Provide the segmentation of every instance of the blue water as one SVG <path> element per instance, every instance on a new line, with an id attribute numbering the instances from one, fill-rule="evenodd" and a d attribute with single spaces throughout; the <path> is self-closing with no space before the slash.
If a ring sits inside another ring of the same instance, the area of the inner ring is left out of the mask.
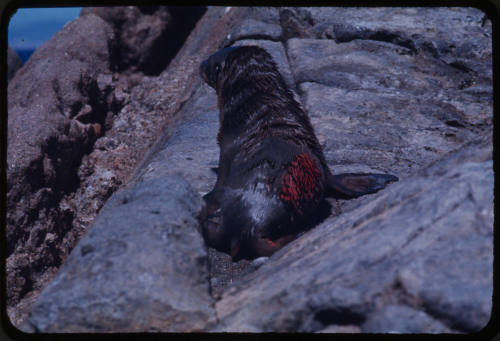
<path id="1" fill-rule="evenodd" d="M 27 60 L 37 47 L 41 46 L 46 41 L 51 38 L 53 34 L 60 30 L 66 23 L 78 17 L 82 7 L 67 7 L 65 8 L 26 8 L 18 9 L 15 14 L 11 17 L 8 28 L 8 43 L 19 55 L 24 63 Z"/>

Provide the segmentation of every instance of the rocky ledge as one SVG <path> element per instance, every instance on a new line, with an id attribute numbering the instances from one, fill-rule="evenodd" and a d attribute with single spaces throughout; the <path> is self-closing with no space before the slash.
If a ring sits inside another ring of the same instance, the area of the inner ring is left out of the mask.
<path id="1" fill-rule="evenodd" d="M 118 9 L 87 9 L 33 55 L 9 83 L 8 216 L 8 270 L 9 315 L 14 324 L 26 332 L 98 332 L 157 331 L 383 333 L 475 333 L 487 325 L 491 316 L 493 279 L 492 36 L 491 21 L 483 11 L 473 8 L 285 8 L 210 7 L 163 72 L 151 65 L 160 52 L 132 42 L 156 45 L 152 36 L 142 40 L 124 28 L 153 21 L 140 16 L 155 16 L 160 23 L 175 12 L 130 7 Z M 212 188 L 216 180 L 218 115 L 216 94 L 198 76 L 199 63 L 220 47 L 243 44 L 258 45 L 270 51 L 285 79 L 309 115 L 332 172 L 383 172 L 397 175 L 400 180 L 377 193 L 350 200 L 325 199 L 316 226 L 268 258 L 233 263 L 228 255 L 204 246 L 197 218 L 203 204 L 201 196 Z M 85 24 L 94 31 L 77 40 L 89 43 L 72 43 Z M 114 55 L 123 56 L 129 65 L 109 64 Z M 42 74 L 53 61 L 59 66 Z M 38 96 L 40 87 L 49 95 Z M 68 44 L 55 43 L 64 38 Z"/>
<path id="2" fill-rule="evenodd" d="M 114 8 L 85 8 L 80 17 L 66 25 L 34 53 L 9 82 L 8 93 L 7 214 L 7 306 L 11 320 L 17 325 L 24 319 L 37 295 L 53 276 L 75 244 L 85 232 L 104 203 L 128 178 L 165 123 L 172 119 L 175 109 L 182 101 L 182 87 L 174 83 L 162 95 L 162 101 L 149 102 L 130 100 L 135 96 L 146 97 L 155 89 L 144 87 L 149 77 L 158 78 L 159 70 L 156 75 L 140 66 L 139 59 L 165 68 L 199 18 L 204 12 L 204 8 L 146 7 L 118 7 Z M 150 53 L 159 45 L 169 51 L 154 59 Z M 179 69 L 174 73 L 169 73 L 170 77 L 183 79 L 183 71 Z M 137 37 L 148 35 L 147 41 L 136 43 Z M 124 60 L 135 61 L 127 65 Z"/>

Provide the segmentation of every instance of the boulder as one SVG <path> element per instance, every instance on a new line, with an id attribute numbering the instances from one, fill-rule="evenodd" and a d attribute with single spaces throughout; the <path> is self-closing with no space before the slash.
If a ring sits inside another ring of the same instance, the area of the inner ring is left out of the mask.
<path id="1" fill-rule="evenodd" d="M 92 226 L 75 248 L 57 275 L 44 290 L 34 305 L 29 325 L 35 332 L 101 332 L 105 331 L 126 332 L 151 332 L 166 331 L 173 332 L 200 331 L 215 318 L 211 297 L 208 290 L 206 253 L 201 235 L 197 231 L 198 222 L 195 217 L 201 210 L 202 200 L 190 187 L 186 181 L 179 177 L 163 177 L 144 182 L 133 188 L 122 190 L 111 197 Z"/>
<path id="2" fill-rule="evenodd" d="M 363 329 L 368 331 L 371 333 L 423 333 L 427 334 L 438 333 L 451 333 L 452 331 L 440 322 L 434 319 L 424 312 L 416 310 L 404 305 L 387 305 L 376 314 L 373 314 L 363 325 Z"/>
<path id="3" fill-rule="evenodd" d="M 349 42 L 355 40 L 366 40 L 381 41 L 408 48 L 415 53 L 430 56 L 459 69 L 478 72 L 491 76 L 492 70 L 489 64 L 491 60 L 491 23 L 487 14 L 478 8 L 452 7 L 429 8 L 421 7 L 374 7 L 367 8 L 359 7 L 313 7 L 309 8 L 280 8 L 280 20 L 282 24 L 283 34 L 286 39 L 295 38 L 334 39 L 337 43 Z"/>
<path id="4" fill-rule="evenodd" d="M 132 88 L 128 84 L 128 75 L 123 76 L 117 73 L 100 75 L 99 80 L 100 87 L 110 90 L 118 105 L 111 107 L 113 111 L 109 111 L 103 125 L 104 135 L 96 140 L 90 153 L 83 156 L 80 164 L 76 171 L 79 178 L 79 187 L 62 197 L 58 207 L 73 213 L 65 223 L 68 227 L 64 232 L 64 238 L 56 237 L 56 233 L 49 234 L 47 240 L 51 240 L 53 249 L 63 243 L 70 251 L 86 230 L 111 194 L 134 176 L 134 168 L 142 158 L 148 159 L 148 147 L 155 148 L 153 143 L 167 123 L 171 122 L 175 113 L 189 97 L 194 88 L 193 79 L 198 80 L 198 68 L 202 58 L 210 53 L 211 45 L 205 47 L 206 51 L 200 50 L 200 45 L 208 39 L 202 35 L 198 35 L 198 39 L 194 39 L 195 43 L 184 46 L 182 55 L 172 61 L 173 65 L 156 78 L 144 77 L 140 84 Z M 30 262 L 19 264 L 14 263 L 8 271 L 13 281 L 21 281 L 26 284 L 25 289 L 18 297 L 14 296 L 8 308 L 9 317 L 15 326 L 22 326 L 27 313 L 31 310 L 31 305 L 37 299 L 41 288 L 50 281 L 61 262 L 51 268 L 52 272 L 41 272 L 30 277 L 33 273 Z M 78 22 L 85 22 L 93 18 L 105 22 L 91 13 L 78 18 Z M 205 26 L 213 26 L 215 17 L 213 13 L 203 20 Z M 41 267 L 45 266 L 44 261 L 50 262 L 50 258 L 40 258 Z M 25 323 L 22 329 L 33 330 L 29 323 Z M 27 261 L 30 252 L 37 253 L 30 249 L 25 252 Z M 40 223 L 47 225 L 47 221 L 40 218 Z M 66 254 L 62 254 L 61 259 L 65 259 Z M 32 281 L 38 284 L 33 288 Z M 28 269 L 18 268 L 22 265 Z M 16 255 L 11 258 L 16 261 Z M 202 28 L 202 32 L 209 33 Z"/>
<path id="5" fill-rule="evenodd" d="M 177 82 L 179 74 L 185 78 L 183 70 L 168 73 L 176 82 L 164 85 L 161 98 L 156 98 L 155 103 L 161 103 L 161 115 L 148 104 L 131 98 L 134 88 L 142 78 L 140 70 L 134 74 L 127 71 L 117 72 L 117 51 L 126 49 L 117 34 L 113 21 L 114 9 L 101 8 L 94 13 L 87 13 L 67 25 L 34 53 L 9 86 L 7 232 L 8 248 L 7 268 L 8 314 L 14 325 L 19 326 L 43 287 L 50 281 L 70 251 L 81 237 L 111 194 L 127 181 L 136 165 L 163 127 L 173 117 L 172 112 L 183 100 L 178 94 L 184 90 Z M 188 19 L 177 23 L 184 39 L 203 9 L 192 7 L 187 13 L 194 14 Z M 142 87 L 137 87 L 138 98 L 152 98 L 154 93 L 158 94 L 158 88 L 148 88 L 147 76 Z M 153 44 L 141 46 L 143 55 L 154 52 L 146 50 L 156 48 Z M 148 9 L 140 11 L 132 9 L 126 13 L 136 13 L 142 19 Z M 180 48 L 178 41 L 176 46 L 169 44 L 171 57 L 175 55 L 173 48 Z M 164 13 L 164 8 L 155 9 L 147 15 Z M 170 57 L 163 56 L 163 67 L 167 65 Z M 172 30 L 173 21 L 167 26 Z"/>
<path id="6" fill-rule="evenodd" d="M 357 40 L 338 44 L 331 40 L 299 39 L 292 38 L 287 42 L 290 59 L 307 110 L 313 124 L 327 120 L 331 125 L 316 124 L 316 131 L 327 158 L 343 164 L 358 165 L 360 172 L 363 165 L 386 171 L 390 169 L 401 174 L 411 174 L 428 160 L 436 158 L 481 134 L 491 125 L 491 110 L 487 93 L 472 95 L 462 85 L 469 82 L 485 88 L 491 86 L 491 82 L 444 64 L 435 59 L 409 54 L 409 50 L 392 44 L 369 40 Z M 326 102 L 324 98 L 332 99 Z"/>
<path id="7" fill-rule="evenodd" d="M 278 331 L 319 331 L 330 325 L 359 325 L 362 332 L 437 333 L 452 331 L 459 332 L 477 332 L 489 322 L 492 307 L 493 225 L 493 190 L 492 149 L 491 136 L 471 143 L 412 176 L 401 180 L 383 191 L 364 197 L 364 203 L 357 208 L 326 220 L 315 228 L 280 250 L 256 271 L 246 276 L 226 290 L 216 305 L 219 322 L 216 331 L 249 332 Z"/>
<path id="8" fill-rule="evenodd" d="M 70 246 L 62 241 L 70 235 L 73 212 L 59 207 L 59 202 L 64 195 L 75 190 L 79 184 L 77 169 L 84 154 L 89 153 L 95 140 L 100 136 L 106 115 L 114 100 L 107 88 L 99 88 L 99 79 L 109 72 L 109 45 L 113 38 L 111 27 L 98 17 L 93 15 L 78 19 L 68 24 L 45 44 L 36 50 L 32 56 L 11 81 L 8 90 L 7 205 L 7 301 L 9 306 L 17 302 L 30 291 L 40 288 L 47 273 L 54 273 Z"/>

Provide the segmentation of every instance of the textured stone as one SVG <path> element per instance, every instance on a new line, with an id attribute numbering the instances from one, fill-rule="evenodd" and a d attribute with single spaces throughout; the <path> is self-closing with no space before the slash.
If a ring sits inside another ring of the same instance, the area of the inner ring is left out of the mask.
<path id="1" fill-rule="evenodd" d="M 121 73 L 111 72 L 118 69 L 116 56 L 118 50 L 124 49 L 125 42 L 116 38 L 119 32 L 114 25 L 113 14 L 140 14 L 148 10 L 101 8 L 95 12 L 107 20 L 110 24 L 89 12 L 66 26 L 44 45 L 37 50 L 11 83 L 9 90 L 8 207 L 8 313 L 12 322 L 18 327 L 42 288 L 54 275 L 61 263 L 92 222 L 106 200 L 131 177 L 134 168 L 185 98 L 180 95 L 189 84 L 186 80 L 198 66 L 191 65 L 191 73 L 186 72 L 190 65 L 169 72 L 159 91 L 156 85 L 149 87 L 150 79 L 141 77 L 141 71 L 132 74 L 129 68 Z M 197 17 L 192 16 L 180 25 L 176 40 L 187 35 L 189 27 Z M 143 60 L 155 45 L 152 40 L 150 45 L 141 45 Z M 169 54 L 175 55 L 174 45 L 169 45 Z M 203 9 L 193 7 L 191 14 L 198 13 Z M 163 68 L 170 62 L 168 58 L 162 61 Z M 153 107 L 144 98 L 150 99 L 157 106 Z M 168 22 L 171 31 L 175 22 Z M 139 27 L 130 27 L 142 32 Z"/>
<path id="2" fill-rule="evenodd" d="M 251 19 L 241 20 L 241 23 L 235 27 L 232 33 L 226 37 L 226 45 L 229 45 L 234 42 L 239 40 L 246 39 L 261 39 L 273 41 L 279 41 L 282 35 L 281 26 L 275 23 L 266 23 L 259 20 Z"/>
<path id="3" fill-rule="evenodd" d="M 472 77 L 468 74 L 434 60 L 424 57 L 405 54 L 404 48 L 382 42 L 360 40 L 339 44 L 328 40 L 292 39 L 287 42 L 291 64 L 303 95 L 305 108 L 309 113 L 313 124 L 327 120 L 331 125 L 318 125 L 317 134 L 327 157 L 341 163 L 368 165 L 386 171 L 390 169 L 400 174 L 410 174 L 428 161 L 454 149 L 460 144 L 482 135 L 491 123 L 491 93 L 478 96 L 466 94 L 460 85 L 468 81 L 480 83 L 491 89 L 491 80 L 485 81 Z M 324 102 L 324 97 L 332 100 Z"/>
<path id="4" fill-rule="evenodd" d="M 7 202 L 7 285 L 9 306 L 16 303 L 29 291 L 40 289 L 48 273 L 54 273 L 71 246 L 63 242 L 71 228 L 72 212 L 58 206 L 61 198 L 78 187 L 79 180 L 77 170 L 83 155 L 89 153 L 99 133 L 95 128 L 103 124 L 109 105 L 113 100 L 108 91 L 100 91 L 97 86 L 98 75 L 108 73 L 109 45 L 113 37 L 112 29 L 101 19 L 92 15 L 72 21 L 37 50 L 9 83 L 8 94 Z M 78 116 L 85 110 L 85 115 Z"/>
<path id="5" fill-rule="evenodd" d="M 392 7 L 367 8 L 331 7 L 314 7 L 310 8 L 281 8 L 280 17 L 287 15 L 289 24 L 282 29 L 288 34 L 287 39 L 292 37 L 303 38 L 332 39 L 338 42 L 347 42 L 358 39 L 366 40 L 383 41 L 408 48 L 415 52 L 431 56 L 440 59 L 445 63 L 464 69 L 470 68 L 476 72 L 487 74 L 490 78 L 492 73 L 491 62 L 491 22 L 485 13 L 476 8 L 454 7 L 427 8 L 423 7 Z"/>
<path id="6" fill-rule="evenodd" d="M 143 182 L 134 188 L 120 191 L 110 199 L 93 225 L 75 248 L 55 278 L 42 293 L 34 306 L 29 322 L 36 332 L 87 332 L 112 331 L 120 332 L 147 331 L 165 331 L 174 332 L 202 330 L 214 317 L 211 298 L 208 291 L 206 253 L 201 236 L 198 232 L 196 216 L 201 210 L 201 199 L 181 177 L 163 177 Z"/>
<path id="7" fill-rule="evenodd" d="M 167 70 L 157 77 L 145 77 L 136 86 L 130 83 L 131 75 L 101 73 L 97 75 L 96 83 L 97 89 L 110 91 L 108 98 L 116 98 L 117 106 L 112 105 L 106 114 L 103 129 L 105 135 L 96 141 L 94 148 L 89 154 L 83 156 L 81 164 L 75 169 L 81 184 L 74 192 L 66 193 L 59 204 L 61 211 L 71 213 L 68 219 L 63 221 L 65 227 L 53 233 L 47 233 L 46 243 L 53 248 L 48 251 L 63 247 L 70 250 L 96 216 L 105 201 L 121 184 L 125 183 L 134 176 L 134 168 L 144 157 L 143 164 L 147 164 L 149 146 L 153 152 L 155 148 L 154 141 L 183 104 L 191 95 L 195 85 L 199 83 L 198 69 L 203 57 L 211 53 L 212 46 L 220 44 L 226 31 L 227 22 L 216 20 L 224 12 L 219 10 L 211 12 L 204 20 L 198 35 L 192 39 L 191 43 L 184 45 L 181 53 L 172 61 Z M 32 304 L 37 298 L 41 288 L 52 279 L 59 265 L 61 260 L 47 269 L 43 267 L 52 263 L 51 255 L 23 247 L 22 255 L 11 257 L 7 270 L 13 284 L 9 289 L 13 299 L 9 304 L 8 311 L 9 317 L 15 326 L 20 326 Z M 104 21 L 92 14 L 87 14 L 77 19 L 79 23 L 95 20 L 106 26 Z M 12 214 L 20 219 L 25 219 L 30 215 L 11 209 Z M 51 217 L 43 215 L 39 223 L 50 226 L 46 219 Z M 55 43 L 63 50 L 65 45 L 57 38 Z M 42 272 L 33 272 L 32 266 L 40 266 Z M 82 116 L 86 118 L 88 109 L 83 105 Z M 39 259 L 39 263 L 32 263 L 28 261 L 30 257 Z M 50 163 L 46 163 L 46 168 L 49 174 L 53 168 Z M 212 35 L 210 30 L 220 31 L 218 35 Z M 25 330 L 34 330 L 28 325 L 24 324 Z M 57 254 L 62 260 L 66 254 Z M 38 235 L 43 238 L 44 228 Z M 18 185 L 26 185 L 22 179 Z M 99 50 L 109 51 L 101 46 Z M 23 290 L 18 294 L 19 287 Z M 108 30 L 113 35 L 113 29 Z M 62 34 L 63 30 L 54 39 Z M 87 49 L 87 53 L 93 50 Z"/>
<path id="8" fill-rule="evenodd" d="M 389 305 L 386 306 L 380 311 L 376 313 L 367 321 L 363 325 L 363 331 L 370 333 L 423 333 L 427 334 L 436 333 L 450 333 L 451 330 L 438 321 L 433 319 L 423 311 L 417 311 L 406 306 Z"/>
<path id="9" fill-rule="evenodd" d="M 388 305 L 398 304 L 407 305 L 418 311 L 424 310 L 447 328 L 463 332 L 478 331 L 486 325 L 490 317 L 492 287 L 493 179 L 491 137 L 475 142 L 411 177 L 403 179 L 381 192 L 365 197 L 363 205 L 347 213 L 330 218 L 271 256 L 268 262 L 232 286 L 216 304 L 220 324 L 218 331 L 317 331 L 328 325 L 362 325 L 379 314 L 379 310 Z M 414 332 L 420 327 L 416 324 L 410 328 Z"/>

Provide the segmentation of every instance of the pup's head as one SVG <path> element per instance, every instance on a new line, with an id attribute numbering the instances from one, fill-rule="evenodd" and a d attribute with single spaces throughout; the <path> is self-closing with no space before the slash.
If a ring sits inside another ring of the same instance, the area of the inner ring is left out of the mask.
<path id="1" fill-rule="evenodd" d="M 222 71 L 224 68 L 227 58 L 231 53 L 240 48 L 241 47 L 230 47 L 219 50 L 201 63 L 200 68 L 200 75 L 208 85 L 217 90 L 217 84 L 219 83 L 222 76 Z"/>
<path id="2" fill-rule="evenodd" d="M 274 74 L 279 75 L 279 73 L 274 71 L 278 69 L 272 57 L 265 49 L 257 46 L 237 46 L 221 49 L 202 62 L 200 66 L 200 74 L 207 84 L 219 92 L 225 80 L 229 79 L 232 84 L 242 77 L 247 78 L 250 74 L 252 77 L 265 75 L 267 78 Z M 252 72 L 248 72 L 248 69 L 252 69 Z"/>

